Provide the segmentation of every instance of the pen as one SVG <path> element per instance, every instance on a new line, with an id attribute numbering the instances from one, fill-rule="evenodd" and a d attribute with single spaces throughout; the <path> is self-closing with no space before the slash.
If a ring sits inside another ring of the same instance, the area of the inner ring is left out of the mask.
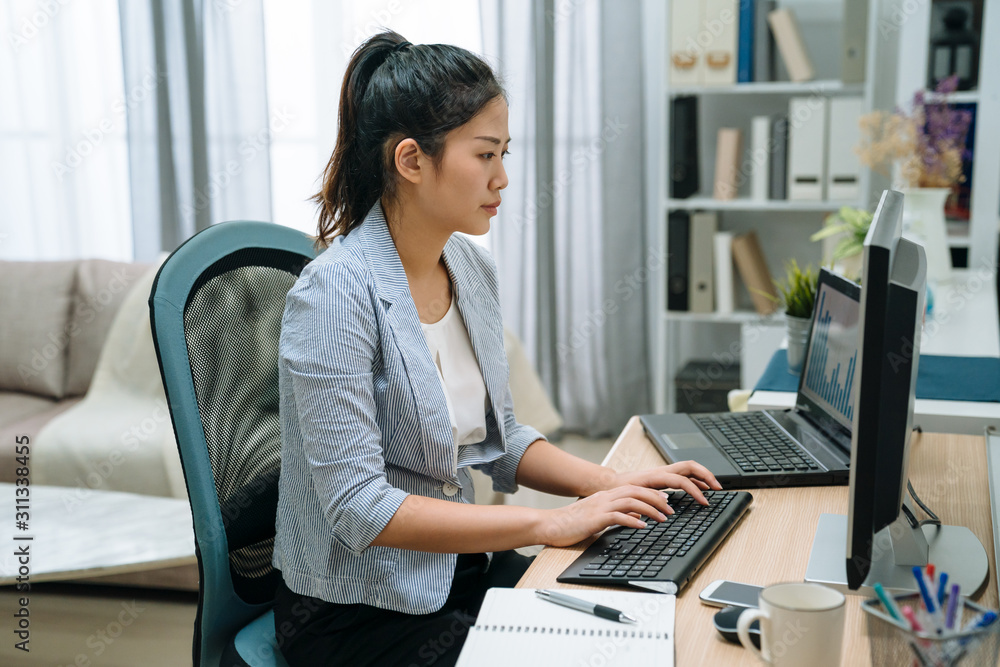
<path id="1" fill-rule="evenodd" d="M 938 577 L 938 585 L 937 600 L 939 606 L 943 606 L 947 590 L 948 574 L 945 572 L 941 572 Z"/>
<path id="2" fill-rule="evenodd" d="M 942 629 L 940 618 L 934 599 L 929 591 L 927 582 L 920 567 L 915 565 L 912 569 L 913 575 L 916 579 L 921 596 L 935 630 L 940 633 Z"/>
<path id="3" fill-rule="evenodd" d="M 904 620 L 895 602 L 886 592 L 880 582 L 876 582 L 873 587 L 878 597 L 885 608 L 893 618 L 900 621 Z"/>
<path id="4" fill-rule="evenodd" d="M 637 623 L 636 619 L 616 609 L 583 600 L 567 595 L 553 591 L 538 589 L 535 594 L 542 599 L 559 605 L 580 611 L 613 621 L 625 623 Z"/>
<path id="5" fill-rule="evenodd" d="M 954 628 L 956 613 L 958 606 L 960 594 L 960 585 L 956 583 L 951 586 L 946 616 L 946 628 L 950 630 Z"/>

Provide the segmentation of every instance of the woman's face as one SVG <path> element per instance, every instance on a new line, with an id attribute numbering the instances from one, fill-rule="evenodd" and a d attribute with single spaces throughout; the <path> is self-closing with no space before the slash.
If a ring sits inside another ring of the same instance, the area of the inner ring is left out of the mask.
<path id="1" fill-rule="evenodd" d="M 446 230 L 481 235 L 489 230 L 491 218 L 496 215 L 501 198 L 500 191 L 507 186 L 508 180 L 502 159 L 509 145 L 508 109 L 505 101 L 498 97 L 467 123 L 451 131 L 447 136 L 439 168 L 430 170 L 424 187 L 420 188 L 420 198 L 437 223 Z"/>

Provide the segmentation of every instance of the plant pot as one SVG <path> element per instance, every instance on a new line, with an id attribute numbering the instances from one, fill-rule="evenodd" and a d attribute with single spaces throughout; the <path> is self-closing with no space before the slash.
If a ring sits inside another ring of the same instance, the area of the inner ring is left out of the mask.
<path id="1" fill-rule="evenodd" d="M 786 326 L 788 343 L 787 354 L 789 373 L 797 375 L 801 372 L 804 360 L 811 322 L 811 318 L 790 316 L 786 314 Z"/>
<path id="2" fill-rule="evenodd" d="M 951 191 L 949 188 L 909 188 L 901 190 L 904 194 L 903 217 L 903 236 L 924 246 L 927 260 L 927 278 L 929 283 L 940 283 L 947 282 L 952 278 L 950 252 L 945 225 L 944 204 Z"/>

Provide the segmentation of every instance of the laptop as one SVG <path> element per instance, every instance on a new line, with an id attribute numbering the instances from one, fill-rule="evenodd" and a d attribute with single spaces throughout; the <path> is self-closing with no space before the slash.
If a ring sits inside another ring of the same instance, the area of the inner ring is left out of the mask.
<path id="1" fill-rule="evenodd" d="M 668 462 L 694 460 L 706 466 L 725 487 L 752 487 L 848 484 L 856 372 L 860 289 L 858 285 L 825 269 L 821 268 L 812 320 L 794 409 L 735 413 L 640 415 L 645 432 Z"/>

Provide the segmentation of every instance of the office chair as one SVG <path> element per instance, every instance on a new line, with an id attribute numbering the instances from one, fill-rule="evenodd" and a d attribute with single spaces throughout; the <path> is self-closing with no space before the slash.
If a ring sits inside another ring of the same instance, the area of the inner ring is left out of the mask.
<path id="1" fill-rule="evenodd" d="M 277 366 L 279 336 L 286 295 L 303 268 L 316 255 L 310 238 L 301 232 L 270 223 L 238 221 L 215 225 L 190 238 L 164 262 L 154 281 L 149 301 L 153 338 L 191 502 L 200 579 L 193 647 L 193 665 L 217 667 L 287 665 L 278 649 L 272 607 L 280 572 L 271 567 L 280 464 L 279 400 Z"/>

